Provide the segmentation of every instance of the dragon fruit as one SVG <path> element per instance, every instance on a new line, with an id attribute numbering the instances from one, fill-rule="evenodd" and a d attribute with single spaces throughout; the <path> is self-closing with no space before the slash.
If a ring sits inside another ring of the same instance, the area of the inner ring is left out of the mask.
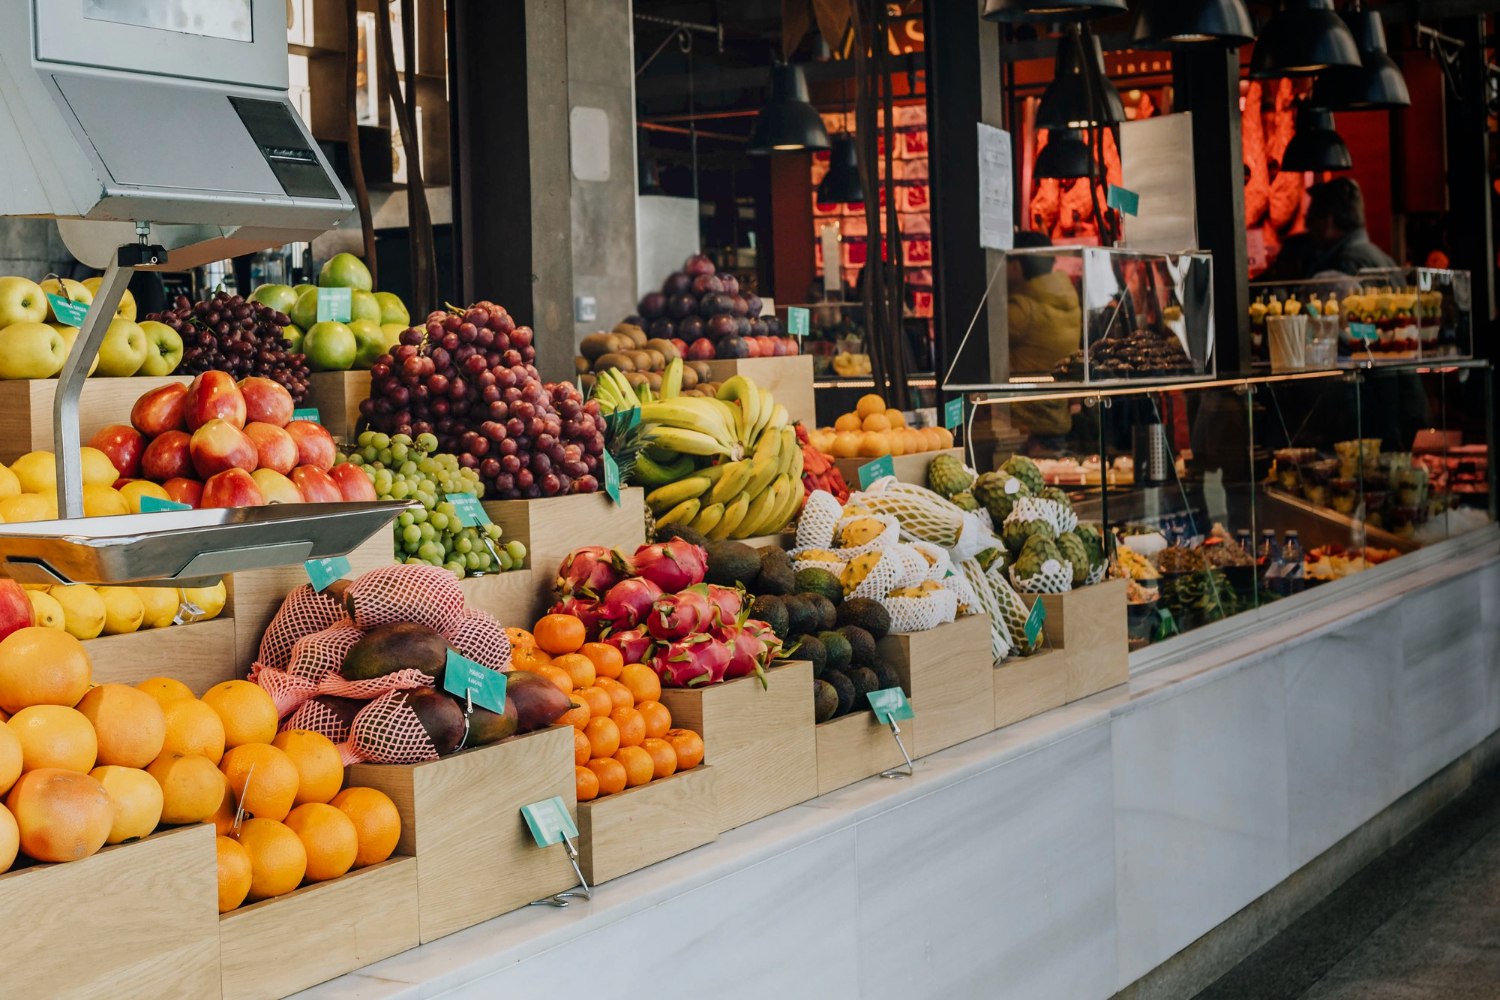
<path id="1" fill-rule="evenodd" d="M 571 615 L 580 619 L 585 626 L 588 640 L 593 641 L 598 639 L 605 623 L 601 617 L 602 606 L 600 601 L 571 596 L 566 596 L 558 600 L 549 608 L 548 613 Z"/>
<path id="2" fill-rule="evenodd" d="M 701 587 L 674 594 L 668 594 L 654 603 L 646 623 L 648 630 L 655 639 L 668 642 L 683 639 L 694 633 L 706 631 L 712 624 L 713 607 L 710 603 L 705 591 Z"/>
<path id="3" fill-rule="evenodd" d="M 706 574 L 706 551 L 701 547 L 679 538 L 673 538 L 666 542 L 646 545 L 637 549 L 633 559 L 636 574 L 652 581 L 670 594 L 702 583 Z"/>
<path id="4" fill-rule="evenodd" d="M 763 647 L 762 666 L 767 666 L 781 655 L 783 644 L 769 624 L 761 620 L 749 619 L 743 623 L 742 629 L 761 641 Z"/>
<path id="5" fill-rule="evenodd" d="M 633 629 L 644 622 L 655 602 L 664 596 L 662 589 L 649 579 L 642 577 L 634 577 L 620 582 L 611 587 L 600 602 L 600 618 L 610 631 Z"/>
<path id="6" fill-rule="evenodd" d="M 727 625 L 737 623 L 743 606 L 743 593 L 740 589 L 709 584 L 707 588 L 707 596 L 715 612 L 714 620 L 716 624 Z"/>
<path id="7" fill-rule="evenodd" d="M 619 650 L 625 663 L 645 663 L 655 642 L 643 624 L 633 629 L 613 632 L 604 640 L 605 643 Z"/>
<path id="8" fill-rule="evenodd" d="M 722 681 L 731 660 L 731 651 L 726 645 L 706 634 L 699 634 L 662 646 L 647 662 L 665 687 L 696 687 Z"/>
<path id="9" fill-rule="evenodd" d="M 596 598 L 633 573 L 628 560 L 620 550 L 602 546 L 586 546 L 572 551 L 562 561 L 554 588 L 560 596 L 580 595 L 587 598 Z"/>
<path id="10" fill-rule="evenodd" d="M 762 686 L 766 686 L 764 670 L 767 661 L 764 642 L 750 631 L 738 624 L 714 629 L 713 636 L 723 642 L 730 651 L 731 658 L 723 678 L 730 680 L 754 674 L 761 678 Z"/>

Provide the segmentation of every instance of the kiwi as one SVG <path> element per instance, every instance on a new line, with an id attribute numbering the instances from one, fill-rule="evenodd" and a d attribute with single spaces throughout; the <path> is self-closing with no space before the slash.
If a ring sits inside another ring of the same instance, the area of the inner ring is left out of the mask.
<path id="1" fill-rule="evenodd" d="M 597 360 L 601 356 L 608 353 L 614 349 L 614 340 L 612 334 L 599 333 L 586 336 L 581 342 L 579 348 L 580 354 L 591 361 Z"/>
<path id="2" fill-rule="evenodd" d="M 633 388 L 637 388 L 642 385 L 647 384 L 648 379 L 646 373 L 634 371 L 624 373 L 627 381 Z"/>
<path id="3" fill-rule="evenodd" d="M 632 346 L 636 348 L 644 347 L 648 339 L 644 330 L 634 324 L 622 324 L 616 327 L 614 332 L 618 335 L 623 335 L 630 341 Z"/>
<path id="4" fill-rule="evenodd" d="M 851 678 L 843 672 L 834 670 L 827 670 L 821 680 L 834 687 L 838 700 L 838 705 L 833 717 L 846 714 L 853 709 L 855 698 L 855 689 Z"/>
<path id="5" fill-rule="evenodd" d="M 660 392 L 663 377 L 659 372 L 653 371 L 649 371 L 644 373 L 647 385 L 654 392 Z"/>
<path id="6" fill-rule="evenodd" d="M 681 389 L 685 392 L 693 390 L 698 384 L 698 377 L 696 372 L 691 368 L 684 365 L 681 374 Z"/>
<path id="7" fill-rule="evenodd" d="M 601 371 L 611 368 L 615 368 L 626 374 L 636 370 L 636 366 L 631 358 L 622 353 L 612 351 L 594 358 L 594 371 Z"/>
<path id="8" fill-rule="evenodd" d="M 587 398 L 597 382 L 596 376 L 592 374 L 582 374 L 578 376 L 580 389 Z"/>
<path id="9" fill-rule="evenodd" d="M 697 373 L 700 383 L 707 383 L 711 382 L 712 376 L 712 371 L 708 361 L 690 361 L 686 363 L 686 367 L 690 367 Z"/>
<path id="10" fill-rule="evenodd" d="M 659 352 L 667 362 L 680 357 L 680 353 L 677 348 L 669 339 L 655 338 L 647 341 L 645 345 L 646 349 Z"/>
<path id="11" fill-rule="evenodd" d="M 644 352 L 650 359 L 650 368 L 655 371 L 660 371 L 664 369 L 666 364 L 666 359 L 662 352 L 648 348 Z"/>

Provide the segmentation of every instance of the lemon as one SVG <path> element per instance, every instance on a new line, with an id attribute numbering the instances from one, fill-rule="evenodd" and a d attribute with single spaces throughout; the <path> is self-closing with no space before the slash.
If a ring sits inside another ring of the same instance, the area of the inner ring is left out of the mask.
<path id="1" fill-rule="evenodd" d="M 87 485 L 112 486 L 121 476 L 105 452 L 86 446 L 81 449 L 83 481 Z"/>
<path id="2" fill-rule="evenodd" d="M 96 638 L 104 629 L 107 613 L 105 601 L 93 587 L 86 585 L 55 585 L 47 591 L 61 606 L 64 612 L 66 631 L 80 640 Z"/>
<path id="3" fill-rule="evenodd" d="M 133 587 L 104 587 L 99 589 L 98 593 L 105 607 L 104 633 L 109 634 L 122 634 L 133 633 L 141 627 L 144 615 L 144 605 Z"/>
<path id="4" fill-rule="evenodd" d="M 227 590 L 224 584 L 221 582 L 213 587 L 185 589 L 181 591 L 182 599 L 195 605 L 202 610 L 203 614 L 198 620 L 208 620 L 217 616 L 223 609 L 227 601 Z"/>
<path id="5" fill-rule="evenodd" d="M 171 626 L 180 607 L 180 593 L 178 589 L 169 587 L 136 587 L 135 591 L 144 608 L 143 628 L 158 628 Z"/>
<path id="6" fill-rule="evenodd" d="M 56 519 L 57 515 L 55 501 L 46 496 L 30 493 L 25 493 L 0 500 L 0 515 L 6 523 L 17 523 Z"/>
<path id="7" fill-rule="evenodd" d="M 63 630 L 65 626 L 65 618 L 63 608 L 59 602 L 48 594 L 40 591 L 28 590 L 27 595 L 33 607 L 36 626 Z"/>
<path id="8" fill-rule="evenodd" d="M 130 505 L 126 497 L 120 492 L 106 485 L 86 483 L 83 490 L 84 515 L 89 517 L 98 516 L 121 515 L 131 513 Z"/>
<path id="9" fill-rule="evenodd" d="M 10 471 L 17 477 L 22 493 L 40 493 L 55 488 L 55 456 L 50 451 L 34 451 L 21 456 L 10 467 Z"/>
<path id="10" fill-rule="evenodd" d="M 155 483 L 145 480 L 133 480 L 122 487 L 119 491 L 124 498 L 131 513 L 141 513 L 141 498 L 148 496 L 165 501 L 170 501 L 170 497 L 163 487 Z"/>
<path id="11" fill-rule="evenodd" d="M 0 464 L 0 499 L 16 496 L 22 492 L 19 480 L 16 474 L 6 467 Z"/>

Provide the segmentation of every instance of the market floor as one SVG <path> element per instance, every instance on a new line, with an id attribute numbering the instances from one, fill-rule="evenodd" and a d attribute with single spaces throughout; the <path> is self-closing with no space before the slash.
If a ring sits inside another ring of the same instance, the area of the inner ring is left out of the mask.
<path id="1" fill-rule="evenodd" d="M 1340 888 L 1201 993 L 1195 1000 L 1493 1000 L 1500 997 L 1500 774 L 1491 774 L 1344 884 Z"/>

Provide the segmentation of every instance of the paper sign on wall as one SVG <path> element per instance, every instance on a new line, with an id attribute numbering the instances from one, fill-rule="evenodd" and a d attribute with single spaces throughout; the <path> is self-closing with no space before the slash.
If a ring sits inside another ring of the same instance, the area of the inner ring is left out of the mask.
<path id="1" fill-rule="evenodd" d="M 1014 244 L 1014 192 L 1011 137 L 1009 132 L 978 122 L 980 245 L 988 249 L 1011 250 Z"/>

